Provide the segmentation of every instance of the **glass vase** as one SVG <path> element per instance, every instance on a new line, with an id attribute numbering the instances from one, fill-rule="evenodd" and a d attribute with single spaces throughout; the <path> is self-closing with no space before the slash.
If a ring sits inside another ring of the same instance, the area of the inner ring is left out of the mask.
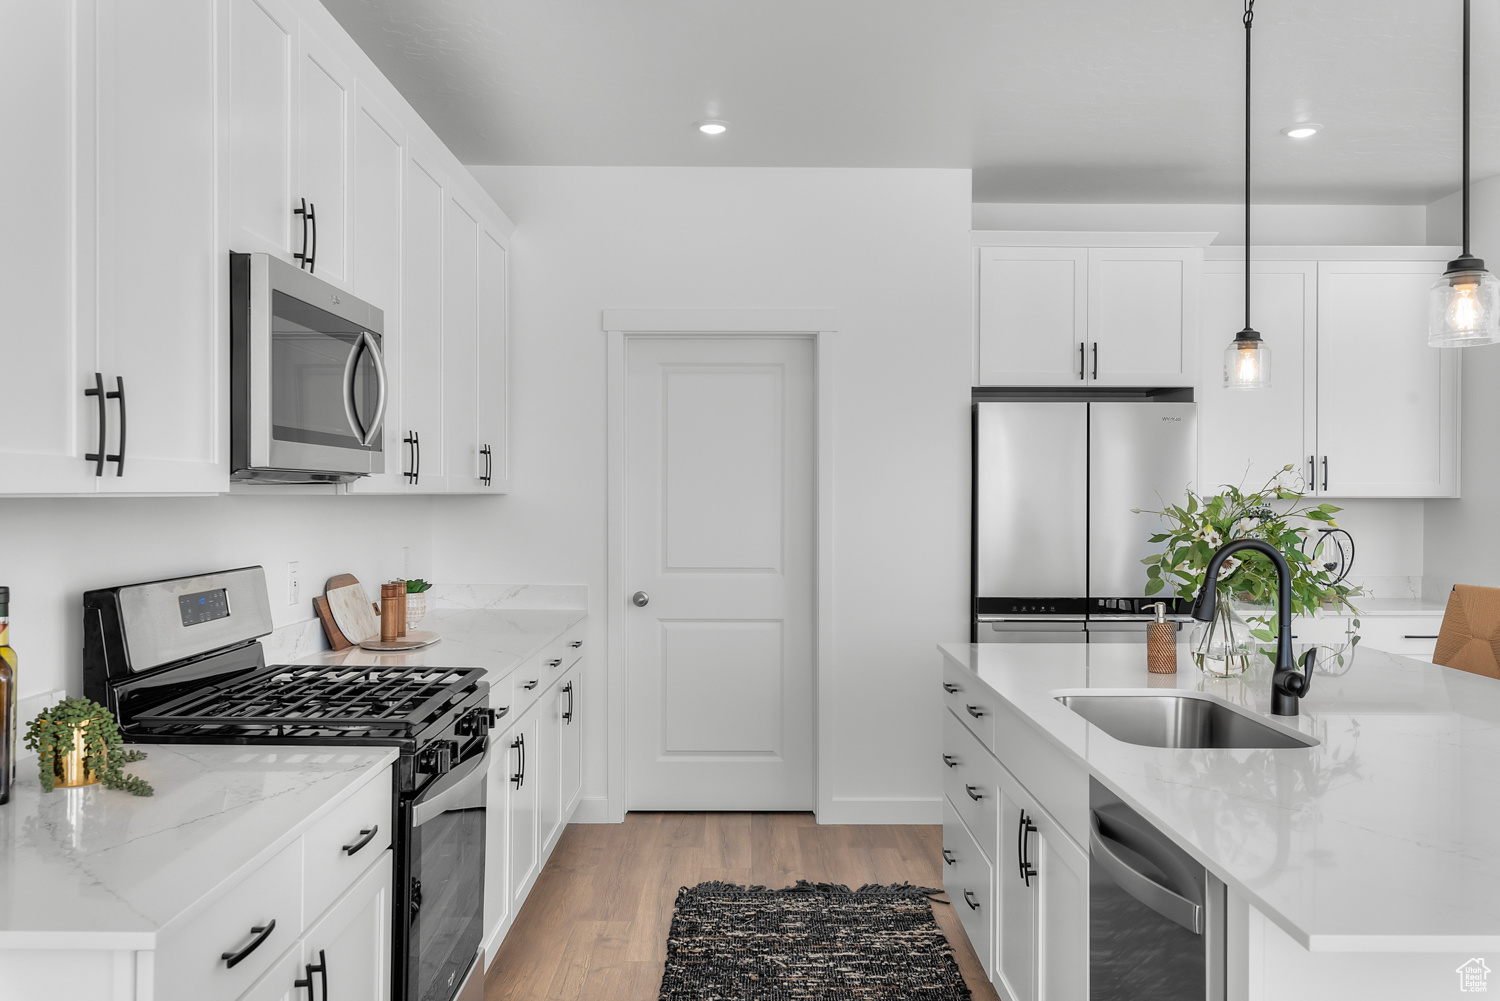
<path id="1" fill-rule="evenodd" d="M 1192 658 L 1199 669 L 1214 677 L 1232 677 L 1240 675 L 1247 669 L 1254 646 L 1249 625 L 1234 607 L 1226 593 L 1220 591 L 1214 618 L 1197 626 L 1191 638 Z"/>

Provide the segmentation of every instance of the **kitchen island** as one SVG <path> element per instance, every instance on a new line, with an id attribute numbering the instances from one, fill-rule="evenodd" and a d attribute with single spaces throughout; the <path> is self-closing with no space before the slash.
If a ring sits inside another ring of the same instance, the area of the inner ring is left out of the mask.
<path id="1" fill-rule="evenodd" d="M 947 717 L 952 716 L 986 747 L 1018 788 L 1043 810 L 1063 857 L 1087 860 L 1089 839 L 1088 779 L 1096 779 L 1227 885 L 1228 895 L 1228 999 L 1443 997 L 1458 991 L 1459 966 L 1500 951 L 1500 682 L 1362 647 L 1343 676 L 1316 675 L 1299 717 L 1269 719 L 1269 665 L 1235 679 L 1212 679 L 1193 668 L 1183 650 L 1177 675 L 1148 675 L 1143 644 L 955 644 L 942 646 Z M 1204 692 L 1318 741 L 1315 747 L 1180 749 L 1136 745 L 1114 738 L 1058 702 L 1059 693 L 1164 689 Z M 1036 997 L 1067 996 L 1047 991 L 1041 975 Z M 1003 912 L 994 931 L 1004 940 Z M 995 858 L 1002 876 L 1009 860 Z"/>

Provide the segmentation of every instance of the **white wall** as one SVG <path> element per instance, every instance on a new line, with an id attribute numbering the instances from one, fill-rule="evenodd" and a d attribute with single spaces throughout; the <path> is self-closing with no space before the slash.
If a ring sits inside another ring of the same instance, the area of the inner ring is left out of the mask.
<path id="1" fill-rule="evenodd" d="M 431 502 L 424 498 L 227 495 L 197 498 L 0 499 L 0 584 L 11 587 L 12 643 L 20 656 L 19 691 L 22 698 L 61 688 L 78 697 L 83 694 L 81 659 L 81 596 L 88 589 L 256 564 L 265 565 L 276 626 L 312 617 L 311 596 L 321 594 L 327 577 L 349 571 L 368 583 L 402 575 L 402 546 L 410 547 L 411 573 L 418 576 L 431 574 Z M 286 603 L 286 562 L 295 559 L 301 563 L 302 603 L 295 608 Z"/>
<path id="2" fill-rule="evenodd" d="M 606 357 L 600 310 L 635 307 L 833 308 L 842 317 L 835 384 L 834 663 L 824 665 L 836 694 L 824 711 L 836 750 L 821 797 L 825 821 L 939 822 L 938 732 L 922 720 L 935 718 L 940 696 L 937 642 L 967 637 L 968 414 L 970 357 L 969 172 L 936 170 L 477 167 L 473 171 L 517 225 L 512 251 L 512 494 L 497 502 L 448 501 L 434 528 L 434 558 L 444 580 L 587 583 L 591 593 L 590 649 L 605 650 Z M 592 657 L 584 693 L 597 708 L 586 740 L 585 816 L 600 818 L 605 787 L 605 663 Z"/>
<path id="3" fill-rule="evenodd" d="M 975 203 L 972 208 L 973 229 L 985 230 L 1142 231 L 1217 232 L 1216 245 L 1242 246 L 1244 241 L 1243 204 L 1109 204 Z M 1417 205 L 1256 205 L 1252 209 L 1252 236 L 1256 244 L 1265 246 L 1340 245 L 1420 245 L 1427 243 L 1425 206 Z"/>
<path id="4" fill-rule="evenodd" d="M 1463 349 L 1462 404 L 1461 499 L 1426 501 L 1424 543 L 1424 595 L 1431 600 L 1444 601 L 1454 582 L 1500 587 L 1500 466 L 1500 393 L 1500 345 Z M 1500 270 L 1500 176 L 1475 183 L 1471 189 L 1471 248 L 1494 271 Z M 1430 206 L 1430 242 L 1459 244 L 1461 230 L 1460 195 L 1454 194 Z"/>

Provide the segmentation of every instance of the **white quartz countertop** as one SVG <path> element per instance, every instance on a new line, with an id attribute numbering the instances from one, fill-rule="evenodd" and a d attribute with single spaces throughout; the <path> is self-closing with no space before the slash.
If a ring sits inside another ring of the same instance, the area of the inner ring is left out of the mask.
<path id="1" fill-rule="evenodd" d="M 1305 947 L 1315 951 L 1476 951 L 1500 949 L 1500 681 L 1361 647 L 1348 673 L 1336 678 L 1317 674 L 1297 718 L 1275 719 L 1321 741 L 1310 749 L 1168 749 L 1121 743 L 1054 700 L 1063 690 L 1177 688 L 1206 692 L 1262 714 L 1269 710 L 1269 664 L 1236 679 L 1213 679 L 1192 668 L 1184 651 L 1177 675 L 1153 676 L 1146 671 L 1144 644 L 947 644 L 942 653 L 973 671 L 985 686 Z"/>
<path id="2" fill-rule="evenodd" d="M 487 679 L 492 683 L 506 676 L 587 615 L 583 609 L 439 609 L 430 611 L 416 628 L 437 633 L 442 639 L 433 645 L 402 653 L 380 653 L 355 647 L 336 652 L 326 651 L 301 658 L 295 663 L 346 666 L 426 667 L 446 668 L 475 667 L 487 669 Z"/>
<path id="3" fill-rule="evenodd" d="M 0 807 L 0 948 L 153 950 L 158 932 L 183 923 L 294 840 L 397 757 L 396 748 L 364 748 L 165 744 L 132 744 L 149 757 L 126 767 L 155 786 L 154 796 L 138 797 L 98 785 L 42 792 L 34 756 L 23 757 L 10 802 Z"/>

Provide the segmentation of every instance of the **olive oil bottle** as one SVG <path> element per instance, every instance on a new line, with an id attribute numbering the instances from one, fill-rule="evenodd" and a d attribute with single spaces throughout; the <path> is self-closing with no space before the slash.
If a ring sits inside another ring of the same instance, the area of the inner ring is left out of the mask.
<path id="1" fill-rule="evenodd" d="M 18 721 L 17 716 L 17 675 L 18 657 L 9 642 L 9 587 L 0 586 L 0 804 L 8 803 L 15 781 Z"/>

